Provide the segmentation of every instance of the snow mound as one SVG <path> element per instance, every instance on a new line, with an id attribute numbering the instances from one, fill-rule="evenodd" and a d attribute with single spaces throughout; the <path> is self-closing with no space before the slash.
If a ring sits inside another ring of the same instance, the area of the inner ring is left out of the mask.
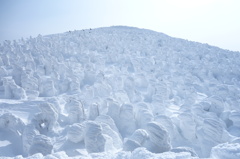
<path id="1" fill-rule="evenodd" d="M 14 114 L 8 113 L 6 113 L 0 116 L 0 129 L 5 129 L 6 131 L 6 129 L 11 131 L 15 133 L 15 134 L 19 134 L 20 135 L 23 131 L 23 129 L 25 125 L 22 120 L 13 115 Z"/>
<path id="2" fill-rule="evenodd" d="M 160 153 L 165 152 L 170 150 L 171 148 L 170 138 L 168 133 L 166 129 L 161 125 L 155 122 L 151 122 L 147 124 L 147 131 L 149 135 L 149 140 L 143 145 L 150 151 L 156 153 Z"/>
<path id="3" fill-rule="evenodd" d="M 69 127 L 67 134 L 68 140 L 72 141 L 70 142 L 78 143 L 84 140 L 85 132 L 85 125 L 83 124 L 77 123 L 75 123 Z"/>
<path id="4" fill-rule="evenodd" d="M 218 145 L 214 147 L 213 146 L 211 153 L 211 157 L 218 159 L 224 159 L 222 158 L 229 159 L 239 159 L 240 157 L 240 144 L 238 143 L 233 144 L 225 143 L 223 144 Z"/>
<path id="5" fill-rule="evenodd" d="M 32 121 L 33 124 L 35 125 L 36 129 L 42 133 L 50 131 L 54 131 L 54 127 L 57 125 L 58 115 L 57 111 L 54 107 L 53 104 L 46 102 L 48 103 L 43 103 L 39 105 L 39 106 L 41 113 L 36 114 Z"/>
<path id="6" fill-rule="evenodd" d="M 86 124 L 86 130 L 85 134 L 87 134 L 84 139 L 86 148 L 89 153 L 93 153 L 102 152 L 105 150 L 106 139 L 107 140 L 104 136 L 102 132 L 102 128 L 101 125 L 100 125 L 95 122 L 89 122 L 87 123 Z"/>
<path id="7" fill-rule="evenodd" d="M 69 123 L 74 124 L 72 123 L 82 122 L 84 121 L 86 117 L 85 118 L 85 114 L 83 106 L 81 102 L 75 99 L 70 98 L 65 105 L 65 108 L 68 114 L 68 117 Z"/>
<path id="8" fill-rule="evenodd" d="M 32 155 L 37 153 L 41 153 L 43 155 L 51 154 L 52 152 L 53 146 L 51 142 L 51 139 L 46 136 L 42 135 L 37 135 L 33 138 L 33 142 L 31 146 L 30 147 L 29 151 L 29 155 Z"/>
<path id="9" fill-rule="evenodd" d="M 5 77 L 3 80 L 4 90 L 4 97 L 7 99 L 22 99 L 26 98 L 26 94 L 24 89 L 18 85 L 17 85 L 13 79 L 9 77 Z"/>
<path id="10" fill-rule="evenodd" d="M 145 142 L 148 140 L 148 135 L 149 135 L 146 130 L 140 129 L 137 130 L 127 139 L 126 140 L 124 143 L 123 148 L 124 151 L 132 151 L 137 148 L 139 147 L 143 147 Z"/>

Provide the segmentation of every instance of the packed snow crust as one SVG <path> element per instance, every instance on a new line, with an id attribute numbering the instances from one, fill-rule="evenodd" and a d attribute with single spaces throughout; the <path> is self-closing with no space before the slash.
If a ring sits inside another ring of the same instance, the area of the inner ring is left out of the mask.
<path id="1" fill-rule="evenodd" d="M 88 159 L 92 158 L 115 159 L 148 159 L 152 158 L 165 159 L 195 159 L 199 158 L 224 159 L 240 159 L 240 53 L 224 50 L 207 45 L 170 37 L 164 34 L 148 30 L 126 27 L 110 27 L 106 28 L 72 31 L 61 34 L 43 36 L 15 41 L 5 41 L 0 47 L 0 158 L 32 159 L 39 158 L 49 159 L 62 158 L 77 158 Z"/>

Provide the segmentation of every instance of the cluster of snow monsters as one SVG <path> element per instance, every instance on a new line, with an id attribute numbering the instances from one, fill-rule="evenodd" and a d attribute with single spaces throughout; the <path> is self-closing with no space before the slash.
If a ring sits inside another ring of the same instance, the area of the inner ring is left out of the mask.
<path id="1" fill-rule="evenodd" d="M 76 31 L 59 34 L 20 40 L 11 42 L 6 40 L 0 47 L 0 99 L 14 99 L 24 101 L 43 101 L 35 107 L 40 110 L 27 123 L 22 121 L 20 117 L 10 112 L 0 114 L 0 131 L 10 131 L 21 142 L 22 150 L 19 154 L 25 157 L 40 153 L 44 156 L 54 153 L 63 152 L 68 156 L 86 155 L 83 150 L 88 153 L 113 152 L 118 153 L 123 151 L 127 152 L 141 153 L 140 151 L 147 153 L 161 153 L 170 151 L 176 153 L 186 152 L 193 157 L 206 157 L 225 158 L 231 153 L 231 159 L 239 158 L 240 144 L 240 74 L 239 70 L 240 53 L 228 51 L 206 45 L 169 37 L 163 34 L 150 31 L 124 27 L 113 27 L 96 29 L 88 31 Z"/>

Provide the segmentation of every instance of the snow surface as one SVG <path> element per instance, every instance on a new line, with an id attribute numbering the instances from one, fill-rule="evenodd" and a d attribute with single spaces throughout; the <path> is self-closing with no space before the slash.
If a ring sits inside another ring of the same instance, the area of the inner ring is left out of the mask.
<path id="1" fill-rule="evenodd" d="M 152 158 L 165 159 L 195 159 L 200 158 L 223 159 L 240 159 L 240 53 L 224 50 L 207 45 L 170 37 L 164 34 L 148 30 L 126 27 L 110 27 L 89 30 L 71 31 L 61 34 L 43 36 L 15 41 L 5 41 L 0 47 L 0 158 L 27 158 L 31 159 L 40 158 L 50 159 L 61 158 L 79 158 L 88 159 L 92 158 L 139 159 L 148 159 Z"/>

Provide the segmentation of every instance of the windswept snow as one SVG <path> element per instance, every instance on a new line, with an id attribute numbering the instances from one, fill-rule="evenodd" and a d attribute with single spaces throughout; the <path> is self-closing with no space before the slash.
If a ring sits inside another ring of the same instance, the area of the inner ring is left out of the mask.
<path id="1" fill-rule="evenodd" d="M 88 30 L 72 31 L 61 34 L 43 36 L 15 41 L 5 41 L 0 47 L 0 158 L 52 158 L 81 158 L 88 159 L 92 158 L 117 159 L 148 159 L 152 158 L 167 159 L 195 159 L 199 158 L 220 159 L 234 159 L 240 158 L 240 53 L 224 50 L 207 45 L 170 37 L 164 34 L 142 29 L 126 27 L 111 27 Z"/>

